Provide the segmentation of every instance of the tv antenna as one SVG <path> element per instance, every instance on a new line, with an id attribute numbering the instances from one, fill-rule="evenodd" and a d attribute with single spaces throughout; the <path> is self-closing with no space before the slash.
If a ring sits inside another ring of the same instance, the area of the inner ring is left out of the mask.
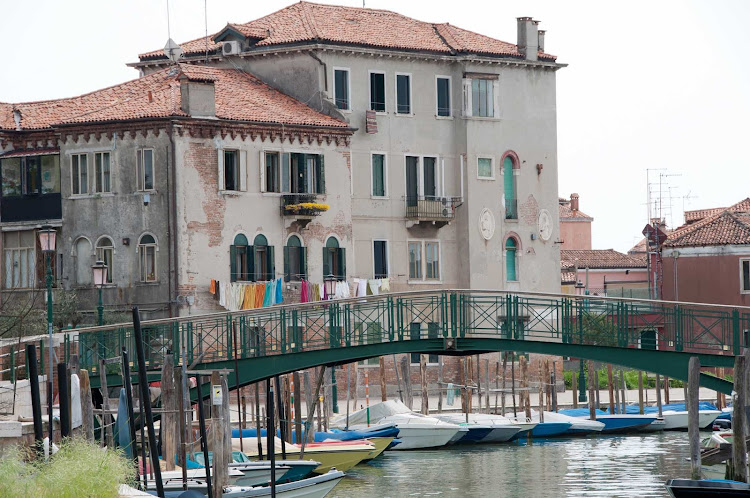
<path id="1" fill-rule="evenodd" d="M 170 16 L 169 9 L 169 0 L 166 0 L 167 20 L 168 36 L 168 40 L 164 48 L 164 54 L 171 60 L 175 63 L 179 62 L 179 60 L 183 55 L 183 51 L 179 45 L 171 38 Z"/>

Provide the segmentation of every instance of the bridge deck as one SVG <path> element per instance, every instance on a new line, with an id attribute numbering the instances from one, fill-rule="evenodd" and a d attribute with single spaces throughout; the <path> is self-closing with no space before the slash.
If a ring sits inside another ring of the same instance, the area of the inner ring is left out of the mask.
<path id="1" fill-rule="evenodd" d="M 733 358 L 747 344 L 750 327 L 750 309 L 704 304 L 533 293 L 511 293 L 500 291 L 442 290 L 430 292 L 409 292 L 340 300 L 276 306 L 267 308 L 142 322 L 148 369 L 158 370 L 168 352 L 175 355 L 175 364 L 185 361 L 192 369 L 233 368 L 236 355 L 242 385 L 283 373 L 322 364 L 339 364 L 392 353 L 470 354 L 505 350 L 532 352 L 598 360 L 686 379 L 689 356 L 700 355 L 702 366 L 733 366 Z M 123 347 L 134 350 L 132 325 L 124 324 L 79 330 L 77 336 L 81 367 L 97 373 L 100 359 L 118 356 Z M 702 385 L 730 393 L 731 384 L 703 375 Z M 107 365 L 110 385 L 122 384 L 118 365 Z M 98 386 L 99 375 L 92 375 L 92 385 Z"/>

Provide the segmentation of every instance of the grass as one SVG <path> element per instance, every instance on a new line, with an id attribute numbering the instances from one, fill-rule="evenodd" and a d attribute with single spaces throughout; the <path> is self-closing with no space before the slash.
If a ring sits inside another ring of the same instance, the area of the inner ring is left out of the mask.
<path id="1" fill-rule="evenodd" d="M 49 462 L 38 461 L 26 462 L 23 451 L 18 449 L 4 455 L 0 461 L 0 497 L 7 498 L 37 497 L 42 498 L 100 498 L 117 497 L 120 484 L 134 483 L 135 473 L 133 464 L 125 458 L 120 451 L 102 449 L 93 443 L 80 439 L 70 439 L 62 443 L 60 449 Z"/>
<path id="2" fill-rule="evenodd" d="M 624 378 L 627 389 L 638 389 L 638 375 L 637 371 L 624 371 Z M 607 389 L 608 387 L 607 369 L 603 368 L 598 370 L 599 383 L 600 389 Z M 649 374 L 647 383 L 645 375 L 644 376 L 644 388 L 654 389 L 656 381 L 654 374 Z M 573 372 L 569 371 L 564 371 L 564 380 L 566 389 L 572 389 L 572 382 Z M 670 378 L 669 381 L 670 387 L 675 388 L 682 388 L 684 383 L 680 380 Z M 619 382 L 619 371 L 615 370 L 614 375 L 617 371 L 617 379 Z M 664 378 L 662 377 L 662 383 Z"/>

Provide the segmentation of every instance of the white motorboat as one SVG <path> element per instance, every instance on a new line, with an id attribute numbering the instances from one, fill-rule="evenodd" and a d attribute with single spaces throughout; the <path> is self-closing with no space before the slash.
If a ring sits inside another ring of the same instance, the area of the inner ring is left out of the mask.
<path id="1" fill-rule="evenodd" d="M 242 460 L 238 462 L 233 451 L 233 457 L 234 461 L 229 464 L 230 472 L 230 476 L 235 476 L 232 484 L 240 486 L 250 486 L 267 485 L 271 480 L 271 468 L 270 461 L 251 461 L 247 456 L 240 452 L 236 452 Z M 282 481 L 291 468 L 291 466 L 276 462 L 275 469 L 277 482 Z M 196 453 L 194 456 L 198 464 L 204 465 L 204 457 L 202 453 Z M 201 475 L 196 475 L 197 478 L 205 478 L 205 469 L 194 469 L 201 471 Z M 212 453 L 209 453 L 209 465 L 213 464 Z M 236 474 L 238 471 L 242 475 Z"/>
<path id="2" fill-rule="evenodd" d="M 570 416 L 555 412 L 544 411 L 543 414 L 545 422 L 556 422 L 569 423 L 571 424 L 565 433 L 565 435 L 579 435 L 602 432 L 605 426 L 604 423 L 588 419 Z M 532 420 L 539 421 L 540 417 L 538 412 L 532 410 Z"/>
<path id="3" fill-rule="evenodd" d="M 680 411 L 669 410 L 661 412 L 665 423 L 664 430 L 686 430 L 688 427 L 688 411 Z M 718 410 L 698 410 L 699 426 L 702 429 L 706 429 L 711 427 L 714 421 L 722 412 Z"/>
<path id="4" fill-rule="evenodd" d="M 402 442 L 391 450 L 400 450 L 432 448 L 446 445 L 462 429 L 458 425 L 442 421 L 436 418 L 418 414 L 410 410 L 405 404 L 395 400 L 389 400 L 369 407 L 369 419 L 370 425 L 395 425 L 399 430 L 398 439 Z M 368 409 L 362 409 L 349 415 L 349 428 L 359 430 L 367 427 L 368 417 Z M 345 426 L 345 418 L 341 417 L 332 423 L 336 426 Z"/>
<path id="5" fill-rule="evenodd" d="M 509 415 L 502 416 L 494 415 L 488 415 L 494 417 L 500 417 L 500 420 L 505 419 L 508 424 L 516 425 L 521 428 L 517 434 L 513 436 L 513 440 L 514 439 L 524 436 L 531 432 L 539 424 L 530 418 L 520 416 L 516 417 L 512 417 Z M 484 416 L 489 416 L 487 415 L 481 415 Z"/>
<path id="6" fill-rule="evenodd" d="M 188 489 L 203 492 L 207 492 L 206 474 L 206 468 L 187 469 L 187 478 Z M 183 490 L 183 478 L 182 469 L 168 471 L 162 471 L 161 476 L 164 489 L 169 491 L 176 490 Z M 230 468 L 228 472 L 229 479 L 229 483 L 233 485 L 237 483 L 244 475 L 241 471 Z M 156 481 L 149 476 L 147 483 L 147 490 L 156 490 Z"/>
<path id="7" fill-rule="evenodd" d="M 460 425 L 463 424 L 471 429 L 475 428 L 478 436 L 483 436 L 477 439 L 463 440 L 468 442 L 487 443 L 491 443 L 504 442 L 508 441 L 524 429 L 521 425 L 511 423 L 511 421 L 502 416 L 487 414 L 468 414 L 468 423 L 466 414 L 441 414 L 434 416 L 442 421 Z M 529 430 L 533 428 L 533 426 L 526 429 Z"/>
<path id="8" fill-rule="evenodd" d="M 345 475 L 343 472 L 334 469 L 324 474 L 293 482 L 281 484 L 275 486 L 275 495 L 279 498 L 322 498 L 329 494 Z M 256 487 L 229 486 L 224 488 L 222 498 L 250 498 L 271 496 L 272 491 L 270 486 Z"/>

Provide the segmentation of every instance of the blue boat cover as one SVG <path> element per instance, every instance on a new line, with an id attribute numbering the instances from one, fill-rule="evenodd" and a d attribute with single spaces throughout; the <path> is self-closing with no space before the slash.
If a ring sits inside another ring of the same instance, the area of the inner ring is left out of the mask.
<path id="1" fill-rule="evenodd" d="M 569 409 L 559 410 L 558 413 L 569 416 L 574 417 L 584 417 L 588 418 L 590 416 L 590 412 L 589 408 L 579 408 L 577 409 Z M 604 415 L 608 414 L 605 410 L 595 410 L 596 415 Z"/>
<path id="2" fill-rule="evenodd" d="M 662 405 L 662 411 L 687 411 L 685 403 L 673 403 L 669 404 Z M 699 410 L 718 410 L 718 408 L 710 402 L 703 401 L 699 403 Z M 626 414 L 639 414 L 639 405 L 626 405 Z M 644 406 L 644 414 L 654 414 L 658 413 L 658 407 L 654 406 Z"/>
<path id="3" fill-rule="evenodd" d="M 114 426 L 113 435 L 117 445 L 125 451 L 125 456 L 130 460 L 134 459 L 131 441 L 131 435 L 129 423 L 129 419 L 127 405 L 127 396 L 125 388 L 121 388 L 120 393 L 117 416 Z"/>
<path id="4" fill-rule="evenodd" d="M 314 442 L 321 442 L 327 439 L 335 439 L 344 441 L 356 440 L 379 437 L 397 437 L 399 430 L 393 426 L 379 430 L 365 431 L 353 431 L 355 430 L 346 431 L 334 430 L 330 432 L 315 432 L 314 437 Z M 242 438 L 255 438 L 257 433 L 256 429 L 244 429 L 242 432 Z M 240 429 L 232 429 L 232 438 L 240 438 Z M 292 431 L 292 442 L 296 442 L 296 431 Z M 266 430 L 261 428 L 261 437 L 266 437 Z M 280 437 L 280 431 L 277 429 L 277 436 Z"/>

